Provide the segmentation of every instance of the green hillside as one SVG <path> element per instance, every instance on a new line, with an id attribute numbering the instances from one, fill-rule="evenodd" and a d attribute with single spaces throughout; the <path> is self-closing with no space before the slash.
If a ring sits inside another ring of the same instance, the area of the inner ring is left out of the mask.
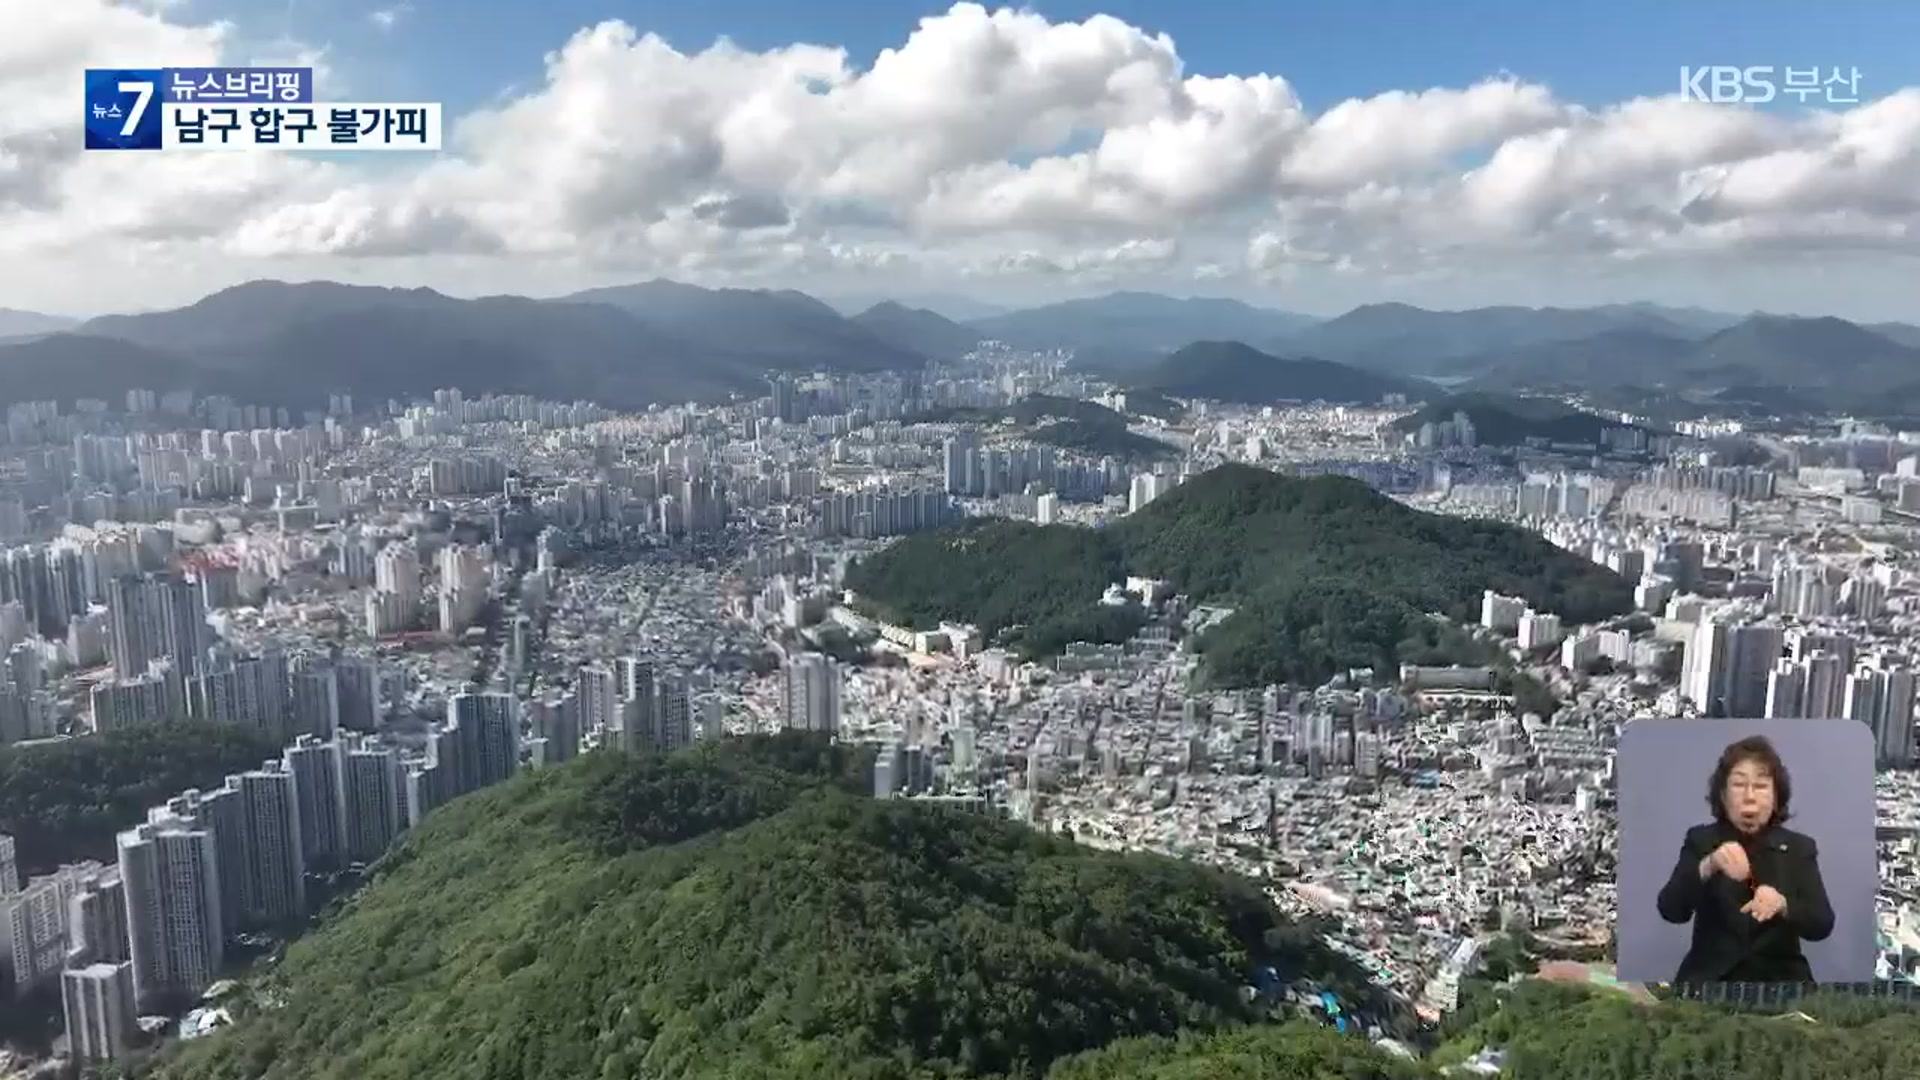
<path id="1" fill-rule="evenodd" d="M 971 423 L 991 427 L 998 425 L 1005 434 L 1089 456 L 1103 456 L 1150 462 L 1175 456 L 1181 451 L 1171 443 L 1129 431 L 1129 417 L 1097 402 L 1048 394 L 1030 394 L 1011 404 L 994 408 L 940 407 L 913 417 L 919 423 Z M 1148 406 L 1156 407 L 1164 400 L 1153 395 L 1143 398 Z"/>
<path id="2" fill-rule="evenodd" d="M 1424 423 L 1449 423 L 1457 413 L 1464 413 L 1473 424 L 1478 445 L 1508 448 L 1523 445 L 1532 438 L 1558 443 L 1597 445 L 1607 429 L 1640 427 L 1570 407 L 1553 398 L 1523 397 L 1491 393 L 1464 393 L 1440 400 L 1394 422 L 1394 429 L 1403 433 L 1417 432 Z"/>
<path id="3" fill-rule="evenodd" d="M 1909 1080 L 1920 1073 L 1920 1021 L 1911 1003 L 1817 994 L 1793 1006 L 1813 1022 L 1775 1013 L 1745 1014 L 1688 1002 L 1638 1004 L 1619 994 L 1545 982 L 1526 982 L 1481 1003 L 1450 1019 L 1448 1028 L 1459 1033 L 1432 1056 L 1435 1065 L 1457 1061 L 1488 1045 L 1506 1050 L 1502 1080 L 1687 1080 L 1728 1077 L 1744 1080 Z M 1236 1074 L 1201 1074 L 1223 1080 Z"/>
<path id="4" fill-rule="evenodd" d="M 1535 982 L 1495 991 L 1475 981 L 1432 1058 L 1412 1061 L 1255 1001 L 1243 991 L 1250 971 L 1265 962 L 1364 1005 L 1357 972 L 1319 943 L 1312 928 L 1284 922 L 1253 883 L 1172 859 L 1097 851 L 993 817 L 861 797 L 871 760 L 859 750 L 794 733 L 705 744 L 669 758 L 598 754 L 464 798 L 438 812 L 372 871 L 374 880 L 240 996 L 234 1027 L 131 1064 L 130 1074 L 176 1080 L 1230 1080 L 1432 1080 L 1486 1046 L 1504 1048 L 1512 1080 L 1829 1080 L 1908 1080 L 1920 1065 L 1913 1013 L 1853 998 L 1803 1002 L 1819 1024 L 1737 1015 L 1690 1004 L 1635 1005 L 1622 996 Z"/>
<path id="5" fill-rule="evenodd" d="M 980 1076 L 1039 1077 L 1057 1060 L 1128 1037 L 1215 1029 L 1261 1016 L 1242 991 L 1256 962 L 1354 984 L 1358 973 L 1282 920 L 1253 884 L 1175 860 L 1099 852 L 995 818 L 850 795 L 866 783 L 867 757 L 801 734 L 713 743 L 668 759 L 597 755 L 463 799 L 433 816 L 376 869 L 372 884 L 294 948 L 254 1000 L 284 1003 L 251 1011 L 232 1030 L 180 1048 L 158 1071 L 172 1080 L 506 1080 L 510 1078 L 711 1078 L 717 1080 L 928 1080 Z"/>
<path id="6" fill-rule="evenodd" d="M 1099 605 L 1105 587 L 1131 574 L 1167 579 L 1197 602 L 1232 604 L 1237 611 L 1200 640 L 1210 678 L 1222 686 L 1321 681 L 1341 669 L 1372 665 L 1390 668 L 1415 651 L 1427 662 L 1441 633 L 1430 612 L 1470 622 L 1486 588 L 1522 598 L 1575 624 L 1595 621 L 1631 610 L 1631 587 L 1616 575 L 1515 526 L 1422 513 L 1342 477 L 1292 478 L 1244 465 L 1224 465 L 1195 478 L 1115 525 L 1099 530 L 990 521 L 909 537 L 851 568 L 846 581 L 865 607 L 886 620 L 917 626 L 962 620 L 1034 657 L 1057 652 L 1068 640 L 1119 641 L 1131 635 L 1143 617 L 1137 609 Z"/>
<path id="7" fill-rule="evenodd" d="M 1102 456 L 1147 461 L 1169 458 L 1179 455 L 1179 449 L 1168 442 L 1130 431 L 1124 422 L 1115 423 L 1080 420 L 1066 420 L 1041 425 L 1028 433 L 1028 438 L 1038 442 L 1090 456 Z"/>

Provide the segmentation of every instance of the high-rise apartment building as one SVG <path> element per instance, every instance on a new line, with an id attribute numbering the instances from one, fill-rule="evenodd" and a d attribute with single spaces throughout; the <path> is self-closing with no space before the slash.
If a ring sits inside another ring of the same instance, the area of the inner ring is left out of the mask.
<path id="1" fill-rule="evenodd" d="M 518 702 L 511 694 L 495 692 L 457 694 L 448 701 L 450 732 L 455 734 L 461 748 L 460 761 L 456 773 L 459 778 L 458 793 L 462 794 L 509 779 L 518 771 L 520 727 Z"/>
<path id="2" fill-rule="evenodd" d="M 379 858 L 406 826 L 403 811 L 403 783 L 405 776 L 398 752 L 370 738 L 357 738 L 344 743 L 343 770 L 346 832 L 345 853 L 350 862 L 370 863 Z"/>
<path id="3" fill-rule="evenodd" d="M 118 835 L 119 867 L 125 890 L 136 998 L 143 1010 L 196 996 L 212 983 L 224 958 L 224 929 L 214 835 L 209 831 L 178 820 L 147 823 Z"/>
<path id="4" fill-rule="evenodd" d="M 249 905 L 243 914 L 243 924 L 264 927 L 286 925 L 304 918 L 307 913 L 299 793 L 294 773 L 281 762 L 267 762 L 261 768 L 228 777 L 227 789 L 238 793 L 245 829 L 250 887 L 244 891 Z"/>
<path id="5" fill-rule="evenodd" d="M 0 897 L 9 896 L 18 892 L 21 884 L 18 874 L 17 847 L 13 836 L 0 832 Z"/>
<path id="6" fill-rule="evenodd" d="M 68 903 L 68 965 L 73 966 L 101 962 L 115 964 L 130 961 L 130 934 L 125 890 L 117 868 L 103 868 L 81 877 Z"/>
<path id="7" fill-rule="evenodd" d="M 302 734 L 283 751 L 282 760 L 287 771 L 292 775 L 298 803 L 301 848 L 306 870 L 319 871 L 341 868 L 348 861 L 346 829 L 345 767 L 342 743 Z"/>
<path id="8" fill-rule="evenodd" d="M 101 1062 L 124 1057 L 132 1045 L 137 1029 L 136 979 L 132 962 L 102 962 L 72 968 L 61 973 L 62 999 L 72 1058 L 82 1062 Z"/>
<path id="9" fill-rule="evenodd" d="M 790 658 L 784 675 L 783 694 L 783 708 L 787 729 L 831 733 L 838 733 L 841 706 L 842 677 L 838 666 L 832 658 L 816 653 L 803 653 Z"/>

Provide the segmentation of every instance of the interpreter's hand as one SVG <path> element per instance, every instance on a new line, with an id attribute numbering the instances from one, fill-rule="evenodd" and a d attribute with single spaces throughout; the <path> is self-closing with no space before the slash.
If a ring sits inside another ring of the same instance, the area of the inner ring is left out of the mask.
<path id="1" fill-rule="evenodd" d="M 1740 844 L 1730 841 L 1713 850 L 1707 859 L 1703 876 L 1709 876 L 1716 871 L 1735 881 L 1747 881 L 1752 873 L 1746 853 Z"/>
<path id="2" fill-rule="evenodd" d="M 1757 921 L 1763 923 L 1784 914 L 1786 909 L 1786 901 L 1782 894 L 1771 886 L 1761 885 L 1756 888 L 1754 897 L 1740 909 Z"/>

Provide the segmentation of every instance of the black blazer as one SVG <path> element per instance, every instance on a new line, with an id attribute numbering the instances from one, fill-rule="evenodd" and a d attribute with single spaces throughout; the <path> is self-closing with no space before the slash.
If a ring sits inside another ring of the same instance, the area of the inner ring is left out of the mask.
<path id="1" fill-rule="evenodd" d="M 1777 826 L 1745 840 L 1753 881 L 1740 883 L 1718 873 L 1702 882 L 1698 864 L 1725 841 L 1741 842 L 1743 835 L 1727 823 L 1693 826 L 1687 832 L 1672 875 L 1657 897 L 1660 916 L 1672 923 L 1692 922 L 1692 945 L 1674 976 L 1674 983 L 1736 981 L 1771 982 L 1812 982 L 1813 974 L 1801 950 L 1801 941 L 1821 941 L 1832 933 L 1834 918 L 1817 864 L 1817 847 L 1812 837 Z M 1770 885 L 1785 897 L 1784 914 L 1762 924 L 1738 910 L 1752 898 L 1755 884 Z"/>

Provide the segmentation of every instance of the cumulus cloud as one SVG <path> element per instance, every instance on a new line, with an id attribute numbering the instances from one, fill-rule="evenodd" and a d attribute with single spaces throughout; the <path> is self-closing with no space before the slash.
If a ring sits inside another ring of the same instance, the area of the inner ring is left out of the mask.
<path id="1" fill-rule="evenodd" d="M 1056 23 L 1035 12 L 961 4 L 908 28 L 899 44 L 868 58 L 809 43 L 753 52 L 725 42 L 688 52 L 618 20 L 584 28 L 548 54 L 542 81 L 453 119 L 445 155 L 377 167 L 283 156 L 79 154 L 71 129 L 77 70 L 137 56 L 178 66 L 261 60 L 226 24 L 195 22 L 192 6 L 95 0 L 0 0 L 12 32 L 0 46 L 0 245 L 1 265 L 115 249 L 117 259 L 260 269 L 288 260 L 349 277 L 371 265 L 498 265 L 507 288 L 514 268 L 561 264 L 581 273 L 640 272 L 756 276 L 835 273 L 1099 281 L 1142 277 L 1259 281 L 1301 273 L 1468 273 L 1488 259 L 1649 260 L 1744 252 L 1920 253 L 1920 88 L 1896 91 L 1843 112 L 1763 113 L 1666 97 L 1588 107 L 1558 99 L 1548 88 L 1497 72 L 1472 86 L 1393 89 L 1310 113 L 1283 74 L 1189 75 L 1171 38 L 1108 16 Z M 324 66 L 326 53 L 285 42 L 271 52 Z M 407 12 L 404 3 L 367 16 L 389 28 Z"/>

